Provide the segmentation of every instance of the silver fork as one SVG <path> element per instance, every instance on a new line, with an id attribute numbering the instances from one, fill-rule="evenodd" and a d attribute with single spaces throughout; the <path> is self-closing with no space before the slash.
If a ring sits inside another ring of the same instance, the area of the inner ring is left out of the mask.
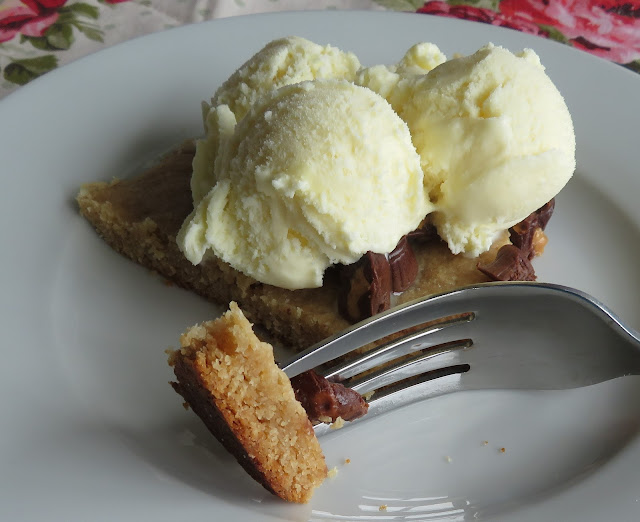
<path id="1" fill-rule="evenodd" d="M 420 387 L 419 399 L 456 391 L 487 389 L 563 389 L 587 386 L 622 376 L 640 374 L 640 334 L 625 325 L 604 305 L 586 293 L 568 287 L 541 283 L 510 282 L 480 284 L 414 301 L 368 319 L 333 337 L 302 352 L 281 368 L 291 377 L 312 368 L 331 380 L 341 382 L 366 396 L 372 393 L 369 403 L 399 392 L 408 392 L 415 384 L 430 383 Z M 410 328 L 414 330 L 363 353 L 354 352 L 357 348 Z M 326 364 L 341 357 L 339 364 Z M 417 329 L 412 327 L 429 324 Z"/>

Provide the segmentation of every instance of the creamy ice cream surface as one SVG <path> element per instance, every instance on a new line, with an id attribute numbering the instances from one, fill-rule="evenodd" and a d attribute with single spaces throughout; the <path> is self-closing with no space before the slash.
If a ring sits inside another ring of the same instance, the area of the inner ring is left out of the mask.
<path id="1" fill-rule="evenodd" d="M 389 254 L 403 235 L 416 228 L 427 214 L 453 253 L 474 256 L 488 250 L 497 235 L 520 221 L 554 197 L 572 176 L 575 166 L 575 137 L 567 105 L 531 49 L 516 54 L 490 44 L 470 56 L 448 60 L 434 44 L 423 43 L 413 46 L 397 64 L 362 67 L 355 55 L 295 37 L 273 41 L 236 71 L 203 107 L 206 136 L 197 142 L 191 182 L 194 210 L 184 223 L 177 240 L 182 251 L 194 265 L 212 254 L 261 282 L 291 289 L 321 286 L 324 270 L 333 263 L 353 263 L 368 251 Z"/>
<path id="2" fill-rule="evenodd" d="M 448 244 L 453 253 L 464 253 L 475 256 L 488 249 L 498 233 L 517 223 L 554 197 L 570 179 L 575 168 L 575 140 L 572 120 L 563 98 L 545 72 L 537 55 L 530 49 L 516 55 L 503 48 L 489 45 L 469 56 L 450 60 L 435 68 L 425 75 L 412 77 L 399 96 L 391 98 L 393 107 L 408 125 L 425 174 L 425 187 L 436 208 L 433 219 L 439 234 Z"/>
<path id="3" fill-rule="evenodd" d="M 389 101 L 393 104 L 393 99 L 406 99 L 405 91 L 409 84 L 409 80 L 415 77 L 422 76 L 446 61 L 446 57 L 435 44 L 423 42 L 414 45 L 409 49 L 397 64 L 389 65 L 377 65 L 362 68 L 356 73 L 354 83 L 364 86 L 374 91 Z"/>
<path id="4" fill-rule="evenodd" d="M 322 46 L 301 37 L 290 36 L 270 42 L 241 66 L 218 88 L 210 102 L 202 102 L 203 117 L 206 134 L 205 138 L 197 143 L 197 147 L 191 186 L 195 205 L 208 192 L 215 183 L 214 165 L 219 145 L 219 134 L 232 132 L 236 122 L 241 120 L 259 99 L 270 91 L 284 86 L 309 80 L 324 79 L 343 79 L 351 81 L 361 66 L 357 57 L 352 53 L 342 51 L 329 45 Z"/>
<path id="5" fill-rule="evenodd" d="M 181 230 L 178 241 L 187 258 L 198 264 L 209 250 L 231 265 L 262 282 L 290 289 L 321 286 L 324 269 L 334 263 L 353 263 L 368 251 L 384 253 L 391 251 L 403 235 L 416 228 L 432 207 L 423 188 L 423 176 L 419 160 L 406 125 L 385 100 L 372 91 L 343 80 L 318 80 L 285 86 L 264 96 L 234 128 L 219 132 L 219 149 L 215 162 L 216 183 L 199 202 Z M 211 111 L 228 111 L 222 106 Z"/>
<path id="6" fill-rule="evenodd" d="M 211 106 L 228 105 L 238 121 L 247 113 L 261 95 L 273 89 L 308 80 L 323 79 L 345 79 L 351 81 L 360 67 L 359 59 L 352 53 L 342 51 L 329 45 L 322 46 L 301 37 L 291 36 L 270 42 L 229 77 L 218 89 L 211 101 Z"/>

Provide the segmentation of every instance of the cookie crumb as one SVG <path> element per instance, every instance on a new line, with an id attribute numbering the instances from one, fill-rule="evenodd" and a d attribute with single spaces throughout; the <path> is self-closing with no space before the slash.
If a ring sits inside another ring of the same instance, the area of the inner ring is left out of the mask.
<path id="1" fill-rule="evenodd" d="M 374 394 L 375 394 L 375 390 L 372 390 L 362 395 L 362 396 L 365 401 L 369 401 Z"/>
<path id="2" fill-rule="evenodd" d="M 340 429 L 344 426 L 345 422 L 343 418 L 339 416 L 338 416 L 336 420 L 330 425 L 330 429 L 334 430 L 336 429 Z"/>
<path id="3" fill-rule="evenodd" d="M 351 459 L 350 458 L 346 458 L 344 462 L 345 464 L 349 464 L 351 463 Z"/>
<path id="4" fill-rule="evenodd" d="M 447 455 L 446 457 L 445 455 L 445 459 L 447 463 L 451 463 L 452 462 L 452 458 L 451 457 Z"/>
<path id="5" fill-rule="evenodd" d="M 486 440 L 484 440 L 483 442 L 482 440 L 482 445 L 485 446 L 486 446 L 490 443 Z"/>
<path id="6" fill-rule="evenodd" d="M 389 507 L 385 504 L 379 506 L 379 511 L 387 511 L 387 507 Z"/>
<path id="7" fill-rule="evenodd" d="M 336 466 L 333 467 L 333 468 L 328 471 L 327 476 L 332 479 L 336 477 L 338 473 L 338 470 Z"/>
<path id="8" fill-rule="evenodd" d="M 505 447 L 501 447 L 499 451 L 501 452 L 499 453 L 506 453 L 506 449 Z"/>

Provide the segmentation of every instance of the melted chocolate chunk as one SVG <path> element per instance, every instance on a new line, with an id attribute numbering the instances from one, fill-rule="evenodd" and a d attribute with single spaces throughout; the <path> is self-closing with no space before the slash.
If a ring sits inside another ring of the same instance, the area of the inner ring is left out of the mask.
<path id="1" fill-rule="evenodd" d="M 478 269 L 493 280 L 500 281 L 534 281 L 536 277 L 534 269 L 526 253 L 513 245 L 504 245 L 498 251 L 496 258 L 493 262 L 483 265 L 478 263 Z"/>
<path id="2" fill-rule="evenodd" d="M 386 310 L 390 307 L 391 280 L 391 268 L 385 255 L 367 252 L 361 259 L 352 265 L 345 266 L 341 273 L 341 292 L 338 299 L 339 311 L 348 321 L 357 322 Z"/>
<path id="3" fill-rule="evenodd" d="M 537 229 L 544 230 L 554 212 L 555 200 L 551 199 L 548 203 L 541 207 L 515 226 L 509 229 L 511 245 L 506 245 L 500 248 L 494 261 L 484 265 L 479 264 L 478 269 L 493 280 L 502 281 L 532 281 L 536 279 L 535 271 L 530 261 L 535 255 L 533 242 Z"/>
<path id="4" fill-rule="evenodd" d="M 368 405 L 358 393 L 342 384 L 329 381 L 312 370 L 310 370 L 291 378 L 291 382 L 296 398 L 302 405 L 306 411 L 309 418 L 312 422 L 319 421 L 323 423 L 323 419 L 331 418 L 332 423 L 339 417 L 348 421 L 361 417 L 368 412 Z"/>
<path id="5" fill-rule="evenodd" d="M 402 292 L 409 288 L 416 278 L 418 271 L 418 263 L 412 248 L 406 236 L 403 236 L 394 250 L 390 253 L 388 257 L 391 273 L 392 288 L 393 292 Z"/>
<path id="6" fill-rule="evenodd" d="M 365 255 L 366 261 L 364 265 L 364 277 L 370 284 L 369 291 L 364 295 L 360 301 L 360 307 L 365 313 L 365 317 L 369 317 L 388 309 L 390 305 L 391 279 L 391 272 L 389 262 L 384 254 L 376 254 L 368 251 Z"/>
<path id="7" fill-rule="evenodd" d="M 407 236 L 411 241 L 415 241 L 424 243 L 435 239 L 439 239 L 436 228 L 433 224 L 427 222 L 429 218 L 425 218 L 420 224 L 414 231 L 408 233 Z"/>
<path id="8" fill-rule="evenodd" d="M 549 202 L 535 212 L 537 216 L 538 222 L 538 226 L 544 230 L 552 216 L 555 208 L 555 198 L 552 198 Z"/>
<path id="9" fill-rule="evenodd" d="M 521 222 L 509 229 L 510 237 L 510 241 L 526 255 L 531 260 L 535 255 L 533 247 L 533 240 L 537 228 L 544 230 L 552 215 L 555 205 L 555 200 L 553 199 L 542 207 L 531 214 Z"/>
<path id="10" fill-rule="evenodd" d="M 407 236 L 403 236 L 393 251 L 387 256 L 368 251 L 362 258 L 352 265 L 342 266 L 340 270 L 340 293 L 338 299 L 339 312 L 347 321 L 358 322 L 390 308 L 390 298 L 391 292 L 404 292 L 414 281 L 418 272 L 418 263 Z"/>

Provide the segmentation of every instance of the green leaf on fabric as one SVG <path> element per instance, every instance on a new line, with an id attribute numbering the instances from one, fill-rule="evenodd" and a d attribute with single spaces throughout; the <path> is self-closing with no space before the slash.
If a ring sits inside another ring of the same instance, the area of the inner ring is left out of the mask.
<path id="1" fill-rule="evenodd" d="M 63 50 L 69 49 L 74 40 L 72 25 L 63 25 L 56 23 L 51 26 L 45 33 L 45 37 L 47 41 L 54 49 Z"/>
<path id="2" fill-rule="evenodd" d="M 99 8 L 90 4 L 80 2 L 82 3 L 72 4 L 70 7 L 80 14 L 96 20 L 99 18 L 100 14 Z"/>
<path id="3" fill-rule="evenodd" d="M 635 72 L 640 73 L 640 59 L 627 63 L 628 64 L 623 64 L 624 66 L 625 67 Z"/>
<path id="4" fill-rule="evenodd" d="M 556 28 L 552 26 L 548 25 L 540 24 L 539 26 L 541 30 L 547 33 L 549 39 L 557 41 L 563 43 L 568 43 L 568 38 L 563 34 Z"/>
<path id="5" fill-rule="evenodd" d="M 55 23 L 57 25 L 65 25 L 69 24 L 74 23 L 77 17 L 76 14 L 69 10 L 60 10 L 58 18 Z"/>
<path id="6" fill-rule="evenodd" d="M 38 76 L 32 73 L 19 65 L 14 63 L 10 63 L 5 69 L 3 73 L 3 78 L 8 81 L 14 84 L 21 85 L 25 85 L 30 81 Z"/>
<path id="7" fill-rule="evenodd" d="M 424 0 L 375 0 L 376 3 L 388 9 L 398 11 L 415 11 L 419 8 L 423 6 L 425 2 Z"/>
<path id="8" fill-rule="evenodd" d="M 103 42 L 103 35 L 102 31 L 94 27 L 91 27 L 85 24 L 76 23 L 75 26 L 80 31 L 88 38 L 94 41 Z"/>
<path id="9" fill-rule="evenodd" d="M 447 3 L 451 5 L 474 5 L 474 7 L 481 8 L 489 9 L 497 12 L 499 9 L 500 0 L 448 0 Z"/>
<path id="10" fill-rule="evenodd" d="M 50 71 L 56 68 L 58 64 L 57 58 L 53 55 L 46 55 L 35 58 L 23 59 L 14 61 L 5 67 L 3 74 L 4 79 L 12 83 L 19 85 L 23 85 L 40 76 L 45 73 Z"/>
<path id="11" fill-rule="evenodd" d="M 85 3 L 81 2 L 79 3 L 71 4 L 66 7 L 73 12 L 78 14 L 84 16 L 94 19 L 99 19 L 99 9 L 95 6 Z"/>
<path id="12" fill-rule="evenodd" d="M 57 49 L 53 47 L 48 42 L 46 37 L 32 37 L 23 35 L 21 39 L 21 43 L 28 42 L 35 48 L 39 50 L 45 50 L 50 51 Z"/>

